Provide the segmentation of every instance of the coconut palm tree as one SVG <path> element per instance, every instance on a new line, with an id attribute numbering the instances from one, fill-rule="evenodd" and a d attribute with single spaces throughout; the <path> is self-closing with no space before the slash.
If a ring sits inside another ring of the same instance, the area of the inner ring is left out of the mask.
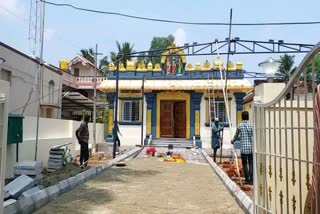
<path id="1" fill-rule="evenodd" d="M 294 57 L 296 56 L 292 55 L 285 54 L 282 56 L 280 56 L 280 60 L 281 64 L 279 68 L 279 70 L 283 75 L 284 73 L 285 78 L 285 82 L 287 83 L 291 76 L 294 72 L 296 69 L 296 67 L 294 67 Z"/>
<path id="2" fill-rule="evenodd" d="M 122 56 L 121 61 L 124 65 L 126 67 L 127 60 L 129 60 L 133 57 L 129 56 L 125 55 L 127 54 L 130 54 L 135 51 L 133 50 L 134 44 L 130 44 L 130 42 L 124 42 L 120 44 L 117 40 L 116 42 L 117 50 L 120 55 Z M 112 62 L 115 62 L 117 58 L 117 54 L 114 52 L 110 52 L 110 55 Z"/>
<path id="3" fill-rule="evenodd" d="M 91 62 L 94 63 L 94 53 L 93 48 L 88 48 L 90 49 L 81 49 L 80 51 L 82 56 L 87 59 Z"/>
<path id="4" fill-rule="evenodd" d="M 99 65 L 99 69 L 101 70 L 106 74 L 108 70 L 109 61 L 108 60 L 108 56 L 104 56 L 100 61 Z"/>

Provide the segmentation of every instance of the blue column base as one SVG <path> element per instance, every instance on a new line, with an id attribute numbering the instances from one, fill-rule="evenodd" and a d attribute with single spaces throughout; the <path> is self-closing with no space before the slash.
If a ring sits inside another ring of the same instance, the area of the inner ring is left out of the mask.
<path id="1" fill-rule="evenodd" d="M 198 148 L 202 148 L 202 144 L 201 137 L 199 136 L 195 136 L 195 146 Z"/>
<path id="2" fill-rule="evenodd" d="M 112 134 L 108 134 L 106 139 L 104 140 L 108 143 L 113 143 L 113 138 Z"/>
<path id="3" fill-rule="evenodd" d="M 148 144 L 149 138 L 150 140 L 150 136 L 151 135 L 147 134 L 144 140 L 144 146 L 147 146 Z"/>

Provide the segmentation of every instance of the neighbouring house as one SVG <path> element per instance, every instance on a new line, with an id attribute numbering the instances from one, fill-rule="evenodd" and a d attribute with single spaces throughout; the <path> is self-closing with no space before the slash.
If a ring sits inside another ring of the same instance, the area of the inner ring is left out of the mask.
<path id="1" fill-rule="evenodd" d="M 38 113 L 39 100 L 41 105 L 40 117 L 51 118 L 60 118 L 61 113 L 60 112 L 62 85 L 62 70 L 54 66 L 44 63 L 43 70 L 41 73 L 41 77 L 40 98 L 37 89 L 38 82 L 36 78 L 38 71 L 41 71 L 39 59 L 27 55 L 1 42 L 0 43 L 0 57 L 5 58 L 5 63 L 2 64 L 0 68 L 0 79 L 9 82 L 10 86 L 10 99 L 8 112 L 10 113 L 23 114 L 25 116 L 31 116 L 36 117 Z"/>
<path id="2" fill-rule="evenodd" d="M 220 73 L 219 66 L 222 62 L 219 60 L 213 60 L 213 67 L 208 60 L 202 66 L 198 62 L 194 68 L 192 64 L 187 64 L 187 60 L 182 49 L 177 48 L 173 45 L 172 55 L 166 50 L 162 55 L 161 60 L 161 64 L 152 65 L 150 62 L 147 66 L 142 62 L 138 62 L 128 61 L 126 68 L 122 62 L 119 66 L 119 97 L 118 120 L 123 137 L 121 137 L 122 145 L 132 145 L 139 144 L 141 139 L 140 136 L 141 125 L 143 125 L 144 137 L 147 138 L 151 136 L 154 142 L 160 139 L 182 139 L 186 142 L 191 141 L 195 138 L 202 141 L 202 147 L 209 148 L 211 144 L 211 133 L 210 122 L 216 117 L 220 118 L 220 123 L 227 127 L 230 127 L 227 117 L 223 93 L 222 93 L 224 82 L 220 78 Z M 231 122 L 234 128 L 241 120 L 242 103 L 247 91 L 252 90 L 252 85 L 244 76 L 243 64 L 239 62 L 235 64 L 229 61 L 228 82 L 227 80 L 228 98 L 228 106 Z M 107 79 L 100 84 L 99 89 L 105 92 L 109 106 L 109 114 L 108 134 L 112 131 L 115 108 L 116 69 L 114 64 L 110 64 Z M 231 137 L 226 127 L 226 132 L 224 139 L 225 143 L 230 144 Z M 142 80 L 145 75 L 144 86 L 145 94 L 141 96 Z M 112 141 L 110 134 L 107 141 Z M 144 114 L 142 118 L 142 111 Z"/>
<path id="3" fill-rule="evenodd" d="M 94 80 L 95 72 L 97 72 L 97 86 L 99 86 L 102 81 L 106 79 L 105 75 L 103 73 L 100 69 L 96 69 L 95 65 L 91 62 L 82 56 L 78 55 L 68 62 L 65 60 L 60 61 L 60 68 L 65 71 L 62 73 L 63 78 L 62 101 L 62 118 L 64 119 L 81 120 L 83 113 L 89 114 L 93 117 L 94 99 Z M 97 102 L 97 112 L 104 110 L 105 106 L 101 103 Z M 101 91 L 97 90 L 97 97 L 104 95 Z"/>

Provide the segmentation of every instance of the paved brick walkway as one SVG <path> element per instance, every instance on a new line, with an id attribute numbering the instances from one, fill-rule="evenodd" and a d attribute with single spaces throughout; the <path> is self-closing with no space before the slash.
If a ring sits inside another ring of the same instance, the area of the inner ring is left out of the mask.
<path id="1" fill-rule="evenodd" d="M 127 162 L 127 167 L 114 167 L 108 170 L 96 178 L 85 183 L 78 187 L 74 190 L 61 196 L 55 201 L 41 209 L 36 213 L 82 213 L 127 214 L 144 213 L 148 214 L 169 213 L 185 214 L 218 213 L 238 214 L 243 212 L 224 186 L 217 176 L 207 164 L 196 164 L 188 163 L 184 164 L 160 162 L 157 158 L 148 158 L 140 155 L 135 159 Z M 197 158 L 201 159 L 201 155 Z"/>

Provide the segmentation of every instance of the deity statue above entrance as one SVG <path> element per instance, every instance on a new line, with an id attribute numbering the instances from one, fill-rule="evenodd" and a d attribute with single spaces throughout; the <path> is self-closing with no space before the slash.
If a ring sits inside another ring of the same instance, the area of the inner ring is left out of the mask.
<path id="1" fill-rule="evenodd" d="M 173 43 L 169 48 L 168 46 L 168 50 L 164 51 L 161 57 L 161 66 L 163 70 L 164 70 L 166 75 L 176 75 L 178 76 L 183 74 L 185 69 L 186 61 L 186 57 L 184 52 L 182 48 L 177 48 L 175 44 Z"/>
<path id="2" fill-rule="evenodd" d="M 172 56 L 168 55 L 165 61 L 165 67 L 166 74 L 181 75 L 182 75 L 183 71 L 183 64 L 182 60 L 180 56 Z"/>

